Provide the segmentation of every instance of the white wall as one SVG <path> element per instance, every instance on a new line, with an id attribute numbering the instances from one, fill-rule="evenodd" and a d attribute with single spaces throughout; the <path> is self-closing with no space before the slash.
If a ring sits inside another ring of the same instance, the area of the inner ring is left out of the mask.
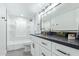
<path id="1" fill-rule="evenodd" d="M 34 34 L 36 34 L 40 33 L 40 15 L 38 14 L 36 14 L 33 19 L 34 23 L 33 21 L 34 25 Z"/>
<path id="2" fill-rule="evenodd" d="M 19 17 L 17 18 L 16 19 L 16 40 L 21 40 L 26 39 L 26 33 L 27 29 L 26 31 L 27 26 L 27 22 L 25 21 L 28 20 L 20 17 Z"/>
<path id="3" fill-rule="evenodd" d="M 6 16 L 6 8 L 5 7 L 1 7 L 0 5 L 0 56 L 5 56 L 6 54 L 6 20 L 5 22 Z M 5 17 L 5 19 L 2 19 L 2 17 Z"/>

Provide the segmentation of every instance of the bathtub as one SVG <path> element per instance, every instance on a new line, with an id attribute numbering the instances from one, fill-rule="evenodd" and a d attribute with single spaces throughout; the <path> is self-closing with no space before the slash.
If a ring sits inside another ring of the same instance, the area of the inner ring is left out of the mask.
<path id="1" fill-rule="evenodd" d="M 8 41 L 7 44 L 7 51 L 16 50 L 17 49 L 24 48 L 24 45 L 29 44 L 33 43 L 32 42 L 31 40 L 15 40 L 17 41 L 13 40 L 15 41 Z"/>

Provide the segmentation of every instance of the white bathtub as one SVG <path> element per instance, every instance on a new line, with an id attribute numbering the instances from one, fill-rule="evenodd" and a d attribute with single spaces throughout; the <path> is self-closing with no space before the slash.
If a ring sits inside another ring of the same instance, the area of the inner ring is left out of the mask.
<path id="1" fill-rule="evenodd" d="M 30 41 L 32 40 L 18 40 L 14 41 L 8 41 L 7 44 L 7 51 L 16 50 L 17 49 L 24 48 L 24 45 L 33 43 Z"/>

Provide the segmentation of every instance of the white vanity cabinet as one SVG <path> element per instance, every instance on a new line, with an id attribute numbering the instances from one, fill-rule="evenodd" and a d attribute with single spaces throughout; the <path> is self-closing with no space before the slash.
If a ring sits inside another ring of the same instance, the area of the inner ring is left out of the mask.
<path id="1" fill-rule="evenodd" d="M 47 49 L 41 46 L 40 45 L 40 50 L 38 51 L 40 51 L 39 55 L 42 56 L 51 56 L 51 51 L 50 51 Z"/>
<path id="2" fill-rule="evenodd" d="M 52 56 L 57 56 L 56 53 L 56 45 L 55 44 L 57 43 L 52 42 Z"/>
<path id="3" fill-rule="evenodd" d="M 33 57 L 35 54 L 34 42 L 32 40 L 31 49 L 31 53 Z"/>
<path id="4" fill-rule="evenodd" d="M 51 51 L 52 42 L 42 38 L 40 40 L 40 45 L 42 46 L 50 51 Z"/>
<path id="5" fill-rule="evenodd" d="M 35 55 L 34 53 L 35 56 L 39 56 L 39 50 L 40 48 L 39 47 L 40 45 L 36 43 L 34 43 L 34 51 Z"/>
<path id="6" fill-rule="evenodd" d="M 33 44 L 31 46 L 31 52 L 33 56 L 79 56 L 79 50 L 71 47 L 66 46 L 62 44 L 57 43 L 52 41 L 47 40 L 39 37 L 33 36 L 32 39 Z M 36 41 L 33 40 L 36 39 Z"/>
<path id="7" fill-rule="evenodd" d="M 51 54 L 51 50 L 52 42 L 42 38 L 40 38 L 40 43 L 39 41 L 40 48 L 39 52 L 40 50 L 40 54 L 38 55 L 43 56 L 51 56 L 52 52 Z"/>
<path id="8" fill-rule="evenodd" d="M 39 48 L 40 50 L 39 46 L 41 46 L 35 42 L 33 44 L 32 42 L 31 48 L 31 52 L 32 56 L 39 56 Z"/>
<path id="9" fill-rule="evenodd" d="M 56 46 L 55 54 L 59 56 L 70 56 L 70 54 L 67 50 L 69 49 L 65 46 L 64 48 L 64 45 L 58 44 L 56 42 L 55 46 Z M 70 49 L 69 51 L 71 51 Z"/>
<path id="10" fill-rule="evenodd" d="M 33 44 L 32 42 L 31 49 L 31 54 L 34 56 L 51 56 L 51 41 L 45 40 L 45 39 L 34 36 L 34 38 L 32 35 L 32 39 L 31 37 Z"/>
<path id="11" fill-rule="evenodd" d="M 52 55 L 55 54 L 57 56 L 79 56 L 79 50 L 74 48 L 69 47 L 61 44 L 55 43 L 55 48 L 54 50 L 52 45 L 52 52 L 55 52 L 53 53 L 52 54 Z M 52 41 L 52 43 L 53 43 L 53 42 Z"/>
<path id="12" fill-rule="evenodd" d="M 31 48 L 31 54 L 34 56 L 39 56 L 39 46 L 38 41 L 39 43 L 39 38 L 34 36 L 31 36 L 32 43 Z"/>

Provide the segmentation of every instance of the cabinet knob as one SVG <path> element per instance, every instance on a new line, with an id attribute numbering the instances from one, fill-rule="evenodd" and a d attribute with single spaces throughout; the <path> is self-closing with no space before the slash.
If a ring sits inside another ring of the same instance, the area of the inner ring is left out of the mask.
<path id="1" fill-rule="evenodd" d="M 32 44 L 33 48 L 35 47 L 34 44 L 35 43 Z"/>
<path id="2" fill-rule="evenodd" d="M 60 24 L 55 24 L 58 25 Z"/>
<path id="3" fill-rule="evenodd" d="M 42 42 L 43 45 L 48 45 L 46 43 Z"/>
<path id="4" fill-rule="evenodd" d="M 47 56 L 43 53 L 42 54 L 43 56 Z"/>

